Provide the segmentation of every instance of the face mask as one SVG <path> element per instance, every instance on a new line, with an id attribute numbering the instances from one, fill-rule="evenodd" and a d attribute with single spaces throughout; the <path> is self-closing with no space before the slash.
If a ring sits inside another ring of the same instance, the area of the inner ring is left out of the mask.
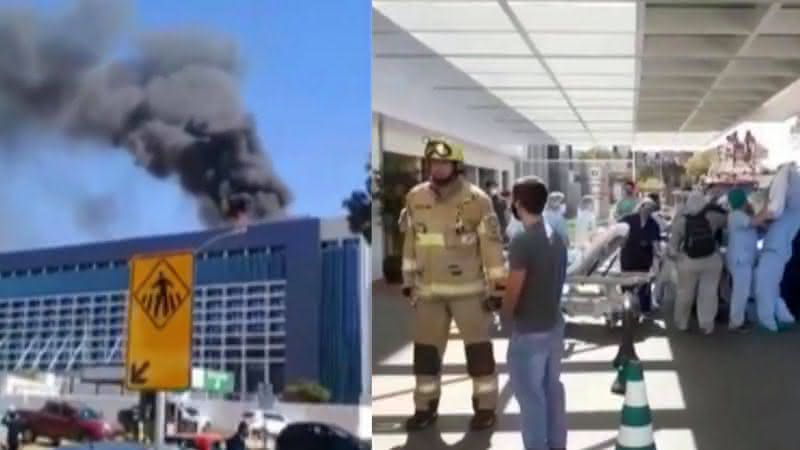
<path id="1" fill-rule="evenodd" d="M 559 209 L 559 213 L 560 215 L 564 215 L 566 211 L 566 205 L 564 204 L 562 204 Z"/>

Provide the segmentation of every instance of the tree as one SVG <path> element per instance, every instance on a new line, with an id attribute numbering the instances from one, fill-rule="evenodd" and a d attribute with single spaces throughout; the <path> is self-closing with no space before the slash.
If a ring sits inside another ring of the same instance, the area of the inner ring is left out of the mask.
<path id="1" fill-rule="evenodd" d="M 658 177 L 658 172 L 657 168 L 653 165 L 647 164 L 649 165 L 645 165 L 637 167 L 637 174 L 638 180 L 636 181 L 640 183 L 649 179 Z"/>
<path id="2" fill-rule="evenodd" d="M 712 164 L 712 156 L 713 151 L 697 152 L 685 163 L 686 174 L 694 180 L 696 180 L 702 176 L 707 174 Z"/>
<path id="3" fill-rule="evenodd" d="M 367 166 L 368 176 L 366 182 L 364 191 L 357 190 L 352 192 L 350 197 L 344 200 L 343 205 L 349 212 L 347 219 L 350 230 L 354 233 L 361 234 L 370 245 L 371 243 L 372 201 L 372 175 L 370 165 Z"/>

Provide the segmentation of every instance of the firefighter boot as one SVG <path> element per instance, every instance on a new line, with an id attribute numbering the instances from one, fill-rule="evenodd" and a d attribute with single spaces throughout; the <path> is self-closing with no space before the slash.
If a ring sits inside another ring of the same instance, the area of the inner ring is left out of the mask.
<path id="1" fill-rule="evenodd" d="M 475 412 L 469 424 L 470 430 L 475 431 L 485 430 L 494 426 L 496 422 L 496 414 L 494 410 L 490 409 L 478 409 L 478 402 L 476 398 L 473 398 L 473 405 Z"/>
<path id="2" fill-rule="evenodd" d="M 415 431 L 420 431 L 429 427 L 435 423 L 438 417 L 438 400 L 431 400 L 428 410 L 416 410 L 413 416 L 412 416 L 406 420 L 406 430 L 410 432 Z"/>

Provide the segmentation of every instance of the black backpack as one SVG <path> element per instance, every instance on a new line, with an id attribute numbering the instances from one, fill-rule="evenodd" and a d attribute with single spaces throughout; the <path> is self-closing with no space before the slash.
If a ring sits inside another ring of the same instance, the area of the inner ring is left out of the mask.
<path id="1" fill-rule="evenodd" d="M 684 250 L 689 257 L 693 259 L 706 257 L 711 255 L 715 252 L 717 244 L 716 237 L 706 216 L 704 211 L 698 214 L 685 216 L 686 220 L 686 225 L 685 229 L 686 233 L 684 240 Z"/>

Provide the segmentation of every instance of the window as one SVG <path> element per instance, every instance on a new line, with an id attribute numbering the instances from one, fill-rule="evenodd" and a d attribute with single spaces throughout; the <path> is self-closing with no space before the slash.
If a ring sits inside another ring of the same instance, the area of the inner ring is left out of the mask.
<path id="1" fill-rule="evenodd" d="M 259 294 L 263 293 L 267 290 L 264 286 L 256 285 L 254 286 L 248 286 L 247 291 L 248 294 Z"/>
<path id="2" fill-rule="evenodd" d="M 231 296 L 236 295 L 241 295 L 244 293 L 244 289 L 241 287 L 236 286 L 238 287 L 228 287 L 226 290 L 227 295 Z"/>

